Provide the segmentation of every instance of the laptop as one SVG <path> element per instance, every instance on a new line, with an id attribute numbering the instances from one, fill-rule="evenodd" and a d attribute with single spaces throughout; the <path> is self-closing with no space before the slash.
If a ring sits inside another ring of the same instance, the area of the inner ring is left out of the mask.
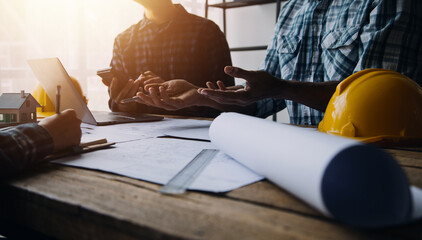
<path id="1" fill-rule="evenodd" d="M 107 112 L 96 112 L 98 111 L 91 112 L 88 108 L 73 82 L 67 72 L 58 58 L 48 58 L 44 59 L 36 59 L 28 60 L 28 63 L 32 70 L 54 105 L 56 105 L 56 93 L 57 85 L 61 85 L 61 92 L 60 109 L 74 109 L 78 117 L 85 123 L 93 125 L 108 125 L 121 123 L 142 122 L 146 122 L 162 120 L 163 117 L 145 114 L 137 113 Z"/>

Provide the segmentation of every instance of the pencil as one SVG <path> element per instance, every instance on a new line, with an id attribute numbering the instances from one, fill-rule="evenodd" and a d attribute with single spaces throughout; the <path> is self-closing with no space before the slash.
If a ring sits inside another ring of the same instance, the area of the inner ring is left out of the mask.
<path id="1" fill-rule="evenodd" d="M 57 85 L 56 100 L 56 114 L 59 114 L 60 112 L 60 108 L 61 92 L 61 86 L 59 85 Z"/>

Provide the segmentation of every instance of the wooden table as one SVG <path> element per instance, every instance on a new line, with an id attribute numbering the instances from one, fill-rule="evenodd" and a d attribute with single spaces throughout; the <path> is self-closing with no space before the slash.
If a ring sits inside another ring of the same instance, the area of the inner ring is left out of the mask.
<path id="1" fill-rule="evenodd" d="M 61 239 L 334 239 L 422 239 L 422 221 L 398 227 L 374 230 L 357 229 L 327 218 L 271 183 L 262 181 L 225 194 L 213 194 L 190 191 L 180 196 L 168 196 L 158 193 L 159 185 L 107 173 L 51 164 L 38 169 L 35 173 L 1 183 L 0 192 L 0 217 L 3 222 L 0 228 L 0 233 L 22 233 L 22 226 L 26 231 L 33 229 L 43 234 Z M 421 151 L 399 150 L 388 150 L 398 159 L 412 184 L 422 188 L 422 155 Z"/>

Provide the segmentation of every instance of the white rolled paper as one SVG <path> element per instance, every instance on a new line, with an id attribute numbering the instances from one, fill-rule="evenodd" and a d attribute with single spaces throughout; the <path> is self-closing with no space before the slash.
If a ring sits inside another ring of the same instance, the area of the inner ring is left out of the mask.
<path id="1" fill-rule="evenodd" d="M 266 120 L 235 113 L 223 113 L 212 122 L 209 133 L 211 141 L 224 152 L 251 169 L 264 176 L 269 180 L 306 202 L 324 214 L 349 224 L 361 227 L 383 227 L 405 223 L 421 216 L 421 201 L 413 199 L 406 176 L 393 157 L 380 149 L 351 139 L 322 133 L 313 128 L 305 128 L 277 123 Z M 412 191 L 413 195 L 419 194 L 419 200 L 421 190 L 413 186 Z M 418 212 L 412 211 L 419 208 Z"/>

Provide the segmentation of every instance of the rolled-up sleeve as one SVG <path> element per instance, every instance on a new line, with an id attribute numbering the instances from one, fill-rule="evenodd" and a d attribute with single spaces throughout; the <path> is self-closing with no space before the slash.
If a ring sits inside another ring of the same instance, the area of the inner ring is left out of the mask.
<path id="1" fill-rule="evenodd" d="M 53 151 L 54 147 L 53 141 L 49 133 L 42 127 L 36 124 L 24 124 L 19 126 L 0 130 L 0 177 L 6 177 L 17 173 L 35 164 Z"/>

